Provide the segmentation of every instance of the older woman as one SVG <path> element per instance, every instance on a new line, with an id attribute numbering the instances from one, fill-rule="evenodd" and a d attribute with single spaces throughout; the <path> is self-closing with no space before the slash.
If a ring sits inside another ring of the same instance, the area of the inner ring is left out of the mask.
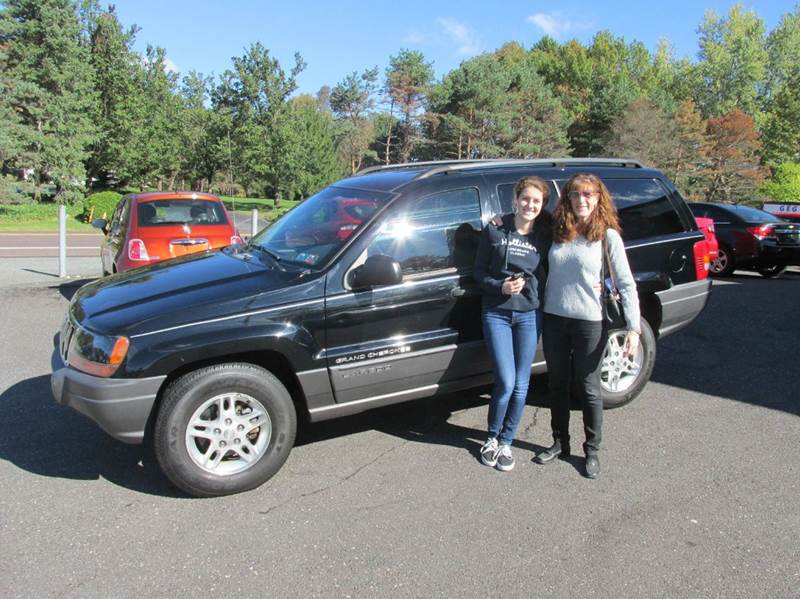
<path id="1" fill-rule="evenodd" d="M 598 455 L 602 434 L 603 407 L 600 384 L 600 367 L 607 338 L 601 300 L 603 262 L 606 258 L 621 295 L 628 331 L 623 351 L 629 355 L 635 353 L 639 343 L 640 317 L 637 289 L 626 256 L 616 212 L 608 189 L 597 176 L 590 174 L 577 174 L 570 179 L 562 190 L 554 214 L 553 242 L 549 254 L 550 273 L 545 292 L 543 326 L 543 346 L 548 367 L 551 395 L 551 423 L 554 444 L 536 456 L 535 461 L 545 464 L 570 454 L 569 428 L 571 379 L 574 375 L 581 393 L 585 439 L 583 446 L 585 457 L 585 476 L 596 479 L 600 471 Z"/>

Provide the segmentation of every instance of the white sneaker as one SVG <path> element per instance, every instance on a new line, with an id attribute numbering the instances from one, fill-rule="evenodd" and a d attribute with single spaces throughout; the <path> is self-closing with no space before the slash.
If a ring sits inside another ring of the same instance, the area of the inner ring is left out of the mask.
<path id="1" fill-rule="evenodd" d="M 509 471 L 513 469 L 515 464 L 510 445 L 506 444 L 501 444 L 495 456 L 496 468 L 502 471 Z"/>
<path id="2" fill-rule="evenodd" d="M 482 463 L 490 467 L 494 467 L 497 463 L 497 456 L 499 445 L 496 437 L 489 437 L 480 450 L 480 458 Z"/>

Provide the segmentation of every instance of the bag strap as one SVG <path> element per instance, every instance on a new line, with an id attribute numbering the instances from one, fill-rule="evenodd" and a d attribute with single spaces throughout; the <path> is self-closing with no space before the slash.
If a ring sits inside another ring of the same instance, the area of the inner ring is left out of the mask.
<path id="1" fill-rule="evenodd" d="M 607 242 L 607 238 L 605 235 L 602 243 L 604 256 L 603 261 L 603 281 L 605 281 L 605 273 L 607 268 L 609 278 L 611 278 L 612 286 L 616 289 L 617 287 L 611 264 L 610 256 L 608 250 Z"/>

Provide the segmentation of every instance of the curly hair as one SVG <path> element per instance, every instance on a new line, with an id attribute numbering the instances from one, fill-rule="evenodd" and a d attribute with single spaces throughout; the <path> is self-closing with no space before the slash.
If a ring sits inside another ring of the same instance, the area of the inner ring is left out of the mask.
<path id="1" fill-rule="evenodd" d="M 578 173 L 571 177 L 561 191 L 553 215 L 554 222 L 553 231 L 554 241 L 561 243 L 574 240 L 578 235 L 583 235 L 588 241 L 597 241 L 604 238 L 609 228 L 621 232 L 617 213 L 610 194 L 607 188 L 600 178 L 595 175 L 586 173 Z M 596 207 L 592 212 L 587 223 L 581 223 L 573 212 L 569 196 L 570 191 L 578 191 L 589 186 L 599 193 Z"/>

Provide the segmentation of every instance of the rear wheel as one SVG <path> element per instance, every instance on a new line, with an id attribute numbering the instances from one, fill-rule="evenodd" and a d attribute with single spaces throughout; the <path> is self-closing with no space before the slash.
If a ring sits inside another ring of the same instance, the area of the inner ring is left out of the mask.
<path id="1" fill-rule="evenodd" d="M 202 368 L 175 380 L 167 389 L 156 420 L 154 435 L 154 449 L 159 465 L 171 482 L 190 495 L 204 497 L 232 494 L 252 489 L 264 483 L 278 471 L 290 453 L 296 435 L 296 414 L 290 395 L 280 380 L 263 368 L 248 363 L 229 363 Z"/>
<path id="2" fill-rule="evenodd" d="M 653 332 L 646 320 L 642 318 L 639 348 L 632 357 L 623 355 L 623 347 L 627 333 L 626 329 L 620 329 L 609 331 L 607 344 L 603 355 L 601 369 L 601 389 L 604 408 L 609 409 L 620 407 L 633 401 L 641 392 L 649 380 L 654 366 L 656 355 L 656 344 Z"/>
<path id="3" fill-rule="evenodd" d="M 786 266 L 778 265 L 766 265 L 757 267 L 757 272 L 761 275 L 768 278 L 772 278 L 780 276 L 786 269 Z"/>
<path id="4" fill-rule="evenodd" d="M 730 248 L 723 244 L 719 244 L 717 257 L 710 263 L 710 274 L 714 276 L 728 276 L 732 274 L 735 268 L 735 260 L 732 252 Z"/>

